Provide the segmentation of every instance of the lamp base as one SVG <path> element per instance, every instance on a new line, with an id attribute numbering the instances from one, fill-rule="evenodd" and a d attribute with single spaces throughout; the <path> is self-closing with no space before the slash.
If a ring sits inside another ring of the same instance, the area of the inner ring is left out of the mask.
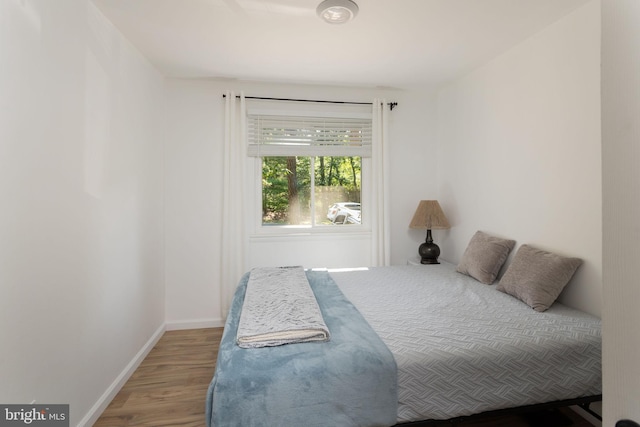
<path id="1" fill-rule="evenodd" d="M 421 264 L 439 264 L 438 258 L 440 254 L 440 249 L 437 244 L 433 243 L 433 241 L 430 228 L 427 233 L 426 241 L 420 245 L 418 252 L 421 258 Z"/>
<path id="2" fill-rule="evenodd" d="M 421 258 L 420 264 L 440 264 L 438 260 L 436 259 L 425 258 Z"/>

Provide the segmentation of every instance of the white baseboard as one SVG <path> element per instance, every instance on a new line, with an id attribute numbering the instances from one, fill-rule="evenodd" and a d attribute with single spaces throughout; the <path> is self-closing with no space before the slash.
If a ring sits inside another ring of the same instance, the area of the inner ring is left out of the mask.
<path id="1" fill-rule="evenodd" d="M 177 330 L 194 329 L 211 328 L 224 327 L 224 319 L 198 319 L 196 320 L 190 320 L 167 322 L 166 325 L 166 330 L 168 331 Z"/>
<path id="2" fill-rule="evenodd" d="M 98 419 L 110 403 L 141 363 L 147 355 L 153 348 L 163 335 L 166 329 L 165 324 L 162 324 L 120 374 L 77 425 L 79 427 L 92 426 Z"/>

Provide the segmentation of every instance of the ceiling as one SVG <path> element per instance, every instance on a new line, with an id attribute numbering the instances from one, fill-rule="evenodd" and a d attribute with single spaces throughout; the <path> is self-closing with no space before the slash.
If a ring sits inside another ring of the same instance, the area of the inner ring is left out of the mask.
<path id="1" fill-rule="evenodd" d="M 360 87 L 402 88 L 439 85 L 471 70 L 532 35 L 588 1 L 584 0 L 356 0 L 360 9 L 355 21 L 341 25 L 331 25 L 319 20 L 314 11 L 321 0 L 92 0 L 106 17 L 164 74 L 172 77 L 229 79 L 268 82 L 344 85 Z"/>

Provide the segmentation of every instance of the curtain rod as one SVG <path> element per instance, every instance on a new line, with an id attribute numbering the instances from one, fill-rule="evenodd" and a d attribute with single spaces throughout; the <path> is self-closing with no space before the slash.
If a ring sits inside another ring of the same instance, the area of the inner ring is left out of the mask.
<path id="1" fill-rule="evenodd" d="M 372 102 L 361 102 L 339 101 L 318 100 L 300 99 L 283 98 L 265 97 L 245 96 L 245 99 L 268 100 L 282 101 L 303 102 L 326 103 L 341 104 L 364 105 L 372 105 Z M 387 103 L 391 111 L 399 104 L 396 101 Z M 223 98 L 225 98 L 227 94 L 222 94 Z M 240 98 L 240 96 L 236 94 L 236 98 Z"/>

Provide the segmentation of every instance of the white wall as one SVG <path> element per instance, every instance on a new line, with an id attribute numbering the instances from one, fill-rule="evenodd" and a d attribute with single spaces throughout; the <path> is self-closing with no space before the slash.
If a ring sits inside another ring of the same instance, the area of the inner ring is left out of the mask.
<path id="1" fill-rule="evenodd" d="M 425 121 L 423 116 L 434 108 L 434 97 L 426 93 L 390 90 L 292 85 L 169 79 L 167 83 L 168 124 L 166 161 L 166 246 L 167 322 L 170 329 L 197 325 L 220 325 L 222 321 L 219 304 L 221 214 L 223 133 L 223 94 L 225 90 L 242 90 L 249 96 L 360 101 L 369 102 L 376 96 L 400 103 L 390 114 L 391 154 L 391 219 L 392 227 L 391 246 L 393 263 L 406 263 L 407 256 L 413 256 L 423 236 L 409 234 L 408 225 L 419 199 L 435 195 L 435 179 L 429 180 L 424 163 L 425 155 L 434 144 L 431 118 Z M 247 269 L 259 265 L 301 264 L 308 267 L 319 266 L 328 267 L 362 265 L 369 261 L 370 239 L 365 236 L 348 236 L 337 245 L 325 236 L 296 238 L 250 238 L 247 254 Z M 246 194 L 248 203 L 255 195 Z M 251 223 L 247 231 L 251 235 Z"/>
<path id="2" fill-rule="evenodd" d="M 102 17 L 87 0 L 0 0 L 0 249 L 0 403 L 70 403 L 72 425 L 78 425 L 145 344 L 162 328 L 164 319 L 162 167 L 162 131 L 163 79 Z"/>
<path id="3" fill-rule="evenodd" d="M 468 75 L 441 89 L 438 99 L 438 197 L 453 227 L 440 243 L 443 258 L 457 263 L 474 231 L 480 230 L 517 240 L 518 245 L 527 243 L 562 254 L 580 257 L 585 261 L 561 297 L 563 302 L 596 315 L 600 315 L 602 286 L 600 96 L 600 4 L 594 0 Z"/>
<path id="4" fill-rule="evenodd" d="M 203 81 L 174 80 L 167 79 L 167 126 L 165 172 L 165 239 L 166 321 L 173 328 L 196 324 L 221 326 L 219 278 L 221 251 L 220 243 L 221 235 L 222 165 L 224 129 L 222 119 L 222 93 L 216 85 Z"/>
<path id="5" fill-rule="evenodd" d="M 640 228 L 637 223 L 640 216 L 640 120 L 640 6 L 638 0 L 603 0 L 602 5 L 602 131 L 603 160 L 604 302 L 603 306 L 604 426 L 613 426 L 618 419 L 628 418 L 640 423 L 640 326 L 640 312 L 638 305 L 640 294 L 636 265 L 640 256 Z"/>

